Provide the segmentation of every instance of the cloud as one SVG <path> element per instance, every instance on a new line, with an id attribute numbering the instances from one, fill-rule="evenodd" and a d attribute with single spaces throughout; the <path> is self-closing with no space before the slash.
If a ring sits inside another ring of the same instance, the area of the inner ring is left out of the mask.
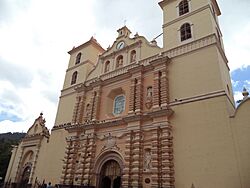
<path id="1" fill-rule="evenodd" d="M 0 122 L 6 120 L 11 120 L 13 122 L 17 122 L 21 121 L 21 118 L 18 117 L 12 114 L 9 114 L 5 112 L 0 112 Z"/>
<path id="2" fill-rule="evenodd" d="M 32 124 L 33 122 L 28 120 L 27 122 L 27 120 L 23 121 L 17 121 L 17 122 L 9 120 L 5 120 L 0 122 L 0 133 L 7 132 L 26 132 Z"/>
<path id="3" fill-rule="evenodd" d="M 233 89 L 234 91 L 234 95 L 235 101 L 242 100 L 243 98 L 242 93 L 244 86 L 249 92 L 250 90 L 250 82 L 249 78 L 250 72 L 250 66 L 244 66 L 242 67 L 237 69 L 231 72 L 232 82 Z"/>
<path id="4" fill-rule="evenodd" d="M 26 10 L 27 10 L 28 6 L 29 6 L 30 0 L 11 0 L 13 1 L 5 0 L 1 0 L 0 3 L 0 24 L 7 23 L 14 20 L 13 19 L 19 14 L 22 10 L 22 12 Z"/>
<path id="5" fill-rule="evenodd" d="M 219 19 L 224 41 L 225 49 L 226 54 L 229 61 L 229 66 L 232 71 L 242 67 L 250 65 L 249 57 L 250 45 L 249 40 L 250 42 L 250 20 L 248 19 L 250 16 L 250 11 L 247 10 L 247 7 L 250 7 L 250 0 L 242 0 L 237 2 L 236 4 L 234 0 L 222 0 L 218 2 L 220 6 L 222 14 Z"/>
<path id="6" fill-rule="evenodd" d="M 87 41 L 90 37 L 94 35 L 103 47 L 107 47 L 113 43 L 117 36 L 116 30 L 124 25 L 124 20 L 126 20 L 126 24 L 133 34 L 137 32 L 150 40 L 162 32 L 162 11 L 157 2 L 152 0 L 145 2 L 145 0 L 128 1 L 118 0 L 104 0 L 100 1 L 94 0 L 89 1 L 77 0 L 72 1 L 68 0 L 45 0 L 41 1 L 33 0 L 0 0 L 0 63 L 1 67 L 0 72 L 0 120 L 0 132 L 17 130 L 26 131 L 32 124 L 42 110 L 47 121 L 46 125 L 51 129 L 54 124 L 56 113 L 59 93 L 63 85 L 65 71 L 67 67 L 69 56 L 66 51 Z M 241 93 L 243 85 L 247 85 L 249 79 L 248 72 L 243 71 L 250 63 L 248 62 L 250 24 L 248 19 L 250 16 L 250 12 L 246 10 L 250 5 L 248 0 L 242 0 L 236 3 L 232 0 L 221 0 L 217 3 L 221 4 L 222 15 L 220 19 L 221 26 L 224 37 L 225 47 L 231 69 L 233 84 L 236 92 L 236 97 Z M 15 117 L 20 118 L 20 121 L 15 122 Z M 11 119 L 5 120 L 7 116 Z M 240 28 L 240 31 L 235 29 Z"/>
<path id="7" fill-rule="evenodd" d="M 127 1 L 119 0 L 105 0 L 101 1 L 95 1 L 93 8 L 94 16 L 96 19 L 96 23 L 98 26 L 97 34 L 97 38 L 100 38 L 101 43 L 105 46 L 111 45 L 117 36 L 116 29 L 120 28 L 126 24 L 134 35 L 137 31 L 141 35 L 145 36 L 148 40 L 152 40 L 154 38 L 162 32 L 162 12 L 158 4 L 154 1 L 147 1 L 147 3 L 143 0 L 132 1 L 132 0 Z M 138 11 L 139 6 L 141 11 Z M 112 39 L 109 41 L 106 39 Z"/>
<path id="8" fill-rule="evenodd" d="M 243 99 L 242 92 L 238 91 L 234 92 L 234 98 L 237 104 L 237 101 L 239 101 Z"/>
<path id="9" fill-rule="evenodd" d="M 0 80 L 4 80 L 8 81 L 14 85 L 16 87 L 29 87 L 33 78 L 32 72 L 29 71 L 26 67 L 19 65 L 15 65 L 6 61 L 2 58 L 0 56 L 0 62 L 1 66 L 0 73 Z"/>

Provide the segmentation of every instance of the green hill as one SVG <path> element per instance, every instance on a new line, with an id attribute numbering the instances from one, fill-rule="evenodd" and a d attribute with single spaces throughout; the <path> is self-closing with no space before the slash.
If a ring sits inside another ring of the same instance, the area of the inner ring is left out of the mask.
<path id="1" fill-rule="evenodd" d="M 0 182 L 3 181 L 4 181 L 5 176 L 8 166 L 9 161 L 11 156 L 12 145 L 17 145 L 21 139 L 25 136 L 26 133 L 2 133 L 4 134 L 0 134 L 0 177 L 2 177 L 2 181 L 1 179 Z"/>

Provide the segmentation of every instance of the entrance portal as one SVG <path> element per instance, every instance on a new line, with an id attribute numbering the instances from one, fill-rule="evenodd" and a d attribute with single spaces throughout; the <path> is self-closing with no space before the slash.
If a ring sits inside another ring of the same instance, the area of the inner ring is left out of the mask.
<path id="1" fill-rule="evenodd" d="M 110 160 L 106 162 L 105 162 L 102 167 L 101 169 L 100 178 L 101 179 L 99 188 L 120 188 L 121 186 L 121 169 L 118 163 L 114 160 Z"/>

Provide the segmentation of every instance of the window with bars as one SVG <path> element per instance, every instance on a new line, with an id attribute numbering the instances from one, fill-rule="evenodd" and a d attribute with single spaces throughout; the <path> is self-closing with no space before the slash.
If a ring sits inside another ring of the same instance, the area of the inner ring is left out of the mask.
<path id="1" fill-rule="evenodd" d="M 179 4 L 178 8 L 179 6 L 179 16 L 183 15 L 189 12 L 189 4 L 187 0 L 182 0 Z"/>
<path id="2" fill-rule="evenodd" d="M 186 23 L 182 25 L 180 29 L 180 33 L 181 41 L 188 40 L 186 39 L 192 38 L 191 27 L 192 26 L 188 23 Z"/>

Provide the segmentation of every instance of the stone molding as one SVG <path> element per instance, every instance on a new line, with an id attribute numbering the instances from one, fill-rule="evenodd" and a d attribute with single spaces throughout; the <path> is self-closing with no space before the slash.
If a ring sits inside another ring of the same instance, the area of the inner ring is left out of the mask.
<path id="1" fill-rule="evenodd" d="M 210 5 L 206 5 L 204 6 L 199 8 L 183 15 L 178 17 L 175 19 L 167 23 L 163 24 L 163 28 L 164 28 L 173 24 L 182 20 L 198 13 L 207 9 L 210 9 L 211 11 Z"/>
<path id="2" fill-rule="evenodd" d="M 94 68 L 95 64 L 89 60 L 85 60 L 87 61 L 83 61 L 67 69 L 66 72 L 68 72 L 75 69 L 76 68 L 80 66 L 88 63 L 92 65 Z"/>

